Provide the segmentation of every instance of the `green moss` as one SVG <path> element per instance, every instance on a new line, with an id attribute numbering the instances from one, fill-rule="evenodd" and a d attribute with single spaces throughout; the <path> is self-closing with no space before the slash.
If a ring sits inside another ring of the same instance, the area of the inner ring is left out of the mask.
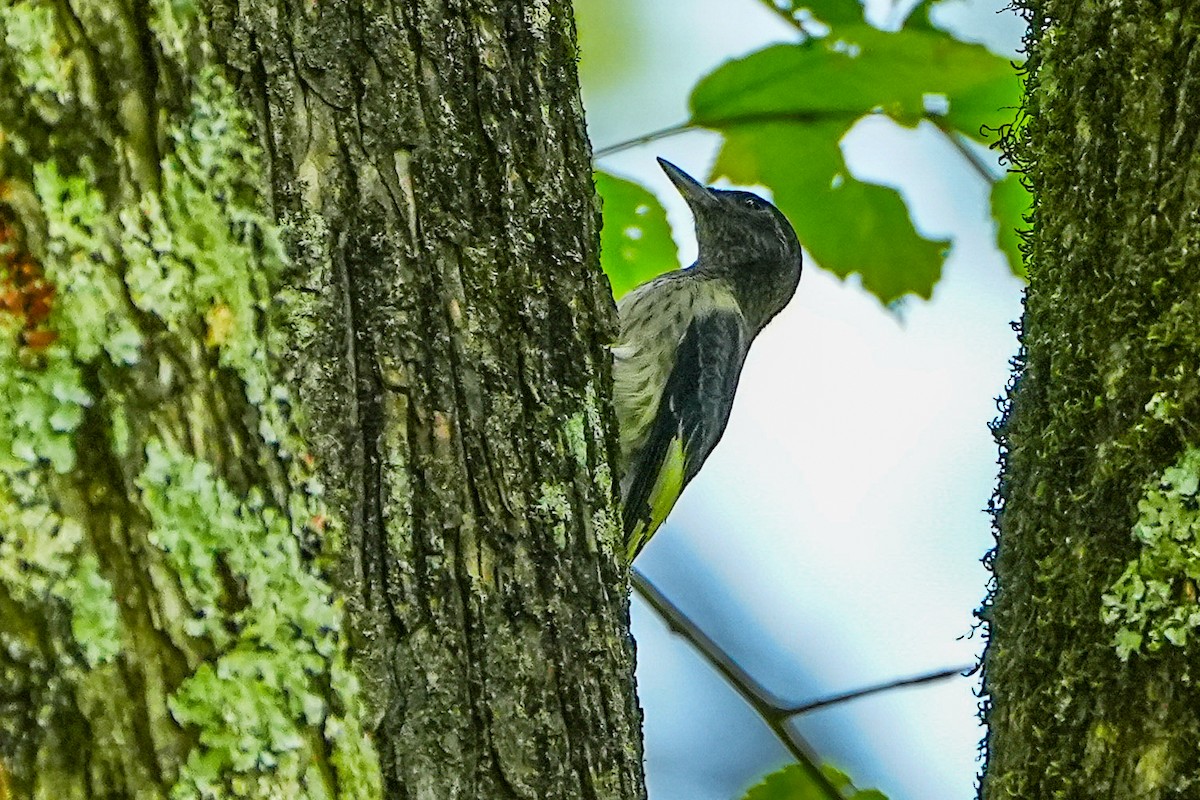
<path id="1" fill-rule="evenodd" d="M 1142 549 L 1138 557 L 1130 562 L 1120 577 L 1104 595 L 1104 622 L 1118 627 L 1112 643 L 1122 660 L 1137 652 L 1154 652 L 1168 644 L 1184 648 L 1193 631 L 1200 626 L 1200 606 L 1197 602 L 1196 582 L 1200 579 L 1200 448 L 1188 448 L 1173 467 L 1165 470 L 1159 480 L 1147 486 L 1138 504 L 1139 516 L 1132 533 Z"/>
<path id="2" fill-rule="evenodd" d="M 163 551 L 195 616 L 184 625 L 191 634 L 215 641 L 220 653 L 183 682 L 168 704 L 178 723 L 196 728 L 199 744 L 190 755 L 175 789 L 175 796 L 309 797 L 303 787 L 312 762 L 313 732 L 336 731 L 329 744 L 342 762 L 357 771 L 345 778 L 352 784 L 376 788 L 378 780 L 370 745 L 355 721 L 357 686 L 344 667 L 344 646 L 340 637 L 341 611 L 333 600 L 331 587 L 305 567 L 299 549 L 296 524 L 255 496 L 237 497 L 208 465 L 155 440 L 146 449 L 146 466 L 136 482 L 153 525 L 149 540 Z M 336 709 L 325 703 L 331 686 Z"/>
<path id="3" fill-rule="evenodd" d="M 1137 758 L 1135 769 L 1137 796 L 1150 797 L 1159 792 L 1176 773 L 1171 756 L 1171 749 L 1168 742 L 1162 740 L 1143 745 L 1141 756 Z"/>

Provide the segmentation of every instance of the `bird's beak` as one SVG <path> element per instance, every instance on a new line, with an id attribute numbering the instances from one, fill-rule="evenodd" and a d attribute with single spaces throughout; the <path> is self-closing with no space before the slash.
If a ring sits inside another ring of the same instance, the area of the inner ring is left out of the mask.
<path id="1" fill-rule="evenodd" d="M 716 199 L 706 187 L 675 165 L 661 157 L 657 160 L 663 170 L 691 208 L 693 213 L 697 213 L 702 209 L 713 205 Z"/>

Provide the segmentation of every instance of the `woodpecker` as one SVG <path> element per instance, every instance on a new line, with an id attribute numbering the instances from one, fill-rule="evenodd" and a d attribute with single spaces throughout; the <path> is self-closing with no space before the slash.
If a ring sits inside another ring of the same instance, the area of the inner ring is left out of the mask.
<path id="1" fill-rule="evenodd" d="M 623 522 L 628 561 L 633 559 L 667 517 L 685 486 L 692 480 L 724 433 L 747 350 L 760 331 L 790 301 L 796 290 L 802 270 L 801 246 L 789 221 L 773 204 L 750 192 L 722 190 L 706 187 L 673 164 L 659 157 L 658 162 L 687 203 L 694 217 L 699 256 L 692 266 L 666 273 L 632 290 L 618 302 L 620 333 L 614 347 L 614 393 L 622 455 Z"/>

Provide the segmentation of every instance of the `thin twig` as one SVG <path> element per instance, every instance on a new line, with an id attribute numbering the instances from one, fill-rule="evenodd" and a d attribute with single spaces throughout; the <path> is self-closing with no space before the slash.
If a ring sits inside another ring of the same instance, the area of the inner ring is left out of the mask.
<path id="1" fill-rule="evenodd" d="M 964 675 L 975 668 L 971 665 L 956 667 L 875 685 L 795 705 L 787 705 L 755 679 L 674 603 L 664 595 L 636 567 L 631 569 L 632 584 L 636 591 L 656 612 L 672 631 L 687 640 L 703 657 L 749 704 L 831 800 L 842 800 L 843 796 L 819 768 L 819 758 L 810 744 L 787 723 L 791 718 L 815 710 L 855 699 L 904 687 L 918 685 Z"/>
<path id="2" fill-rule="evenodd" d="M 689 641 L 763 719 L 785 747 L 806 770 L 828 800 L 843 800 L 843 796 L 820 768 L 816 753 L 800 734 L 787 725 L 787 716 L 779 715 L 779 704 L 772 695 L 735 662 L 728 654 L 663 594 L 636 568 L 631 568 L 631 575 L 634 588 L 667 624 L 669 628 Z"/>
<path id="3" fill-rule="evenodd" d="M 863 116 L 869 116 L 871 112 L 865 114 L 854 111 L 835 110 L 822 112 L 761 112 L 699 122 L 693 121 L 683 122 L 594 150 L 593 158 L 598 159 L 642 145 L 690 131 L 704 129 L 718 130 L 742 125 L 781 122 L 812 124 L 830 121 L 857 119 Z M 963 134 L 947 125 L 939 115 L 923 115 L 935 126 L 966 161 L 970 167 L 988 183 L 993 185 L 1001 179 L 994 174 L 992 169 L 963 139 Z"/>
<path id="4" fill-rule="evenodd" d="M 924 684 L 964 675 L 974 669 L 974 664 L 952 668 L 948 668 L 917 676 L 895 680 L 838 694 L 797 705 L 780 709 L 781 712 L 788 716 L 800 715 L 814 710 L 867 696 L 899 688 Z"/>
<path id="5" fill-rule="evenodd" d="M 638 146 L 669 137 L 691 130 L 696 127 L 693 123 L 685 122 L 664 128 L 607 146 L 594 151 L 593 158 L 598 159 Z"/>
<path id="6" fill-rule="evenodd" d="M 934 116 L 927 116 L 930 120 L 959 152 L 973 169 L 987 182 L 991 185 L 996 184 L 999 179 L 988 164 L 979 158 L 978 154 L 962 139 L 962 134 L 947 125 L 942 118 Z"/>
<path id="7" fill-rule="evenodd" d="M 865 115 L 857 110 L 834 109 L 823 111 L 775 111 L 746 113 L 722 118 L 706 119 L 701 121 L 691 120 L 597 149 L 593 152 L 593 159 L 599 159 L 641 145 L 694 130 L 709 130 L 718 131 L 725 128 L 766 123 L 785 122 L 807 124 L 813 124 L 834 121 L 853 121 Z"/>

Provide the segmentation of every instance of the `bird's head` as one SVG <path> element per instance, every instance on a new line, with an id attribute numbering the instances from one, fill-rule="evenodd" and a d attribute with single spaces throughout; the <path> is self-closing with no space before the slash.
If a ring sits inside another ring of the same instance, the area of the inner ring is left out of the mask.
<path id="1" fill-rule="evenodd" d="M 698 248 L 697 268 L 729 278 L 764 317 L 762 325 L 790 300 L 799 281 L 802 265 L 801 247 L 790 222 L 773 204 L 750 192 L 723 190 L 707 187 L 670 162 L 659 157 L 659 164 L 689 205 L 695 219 Z"/>

